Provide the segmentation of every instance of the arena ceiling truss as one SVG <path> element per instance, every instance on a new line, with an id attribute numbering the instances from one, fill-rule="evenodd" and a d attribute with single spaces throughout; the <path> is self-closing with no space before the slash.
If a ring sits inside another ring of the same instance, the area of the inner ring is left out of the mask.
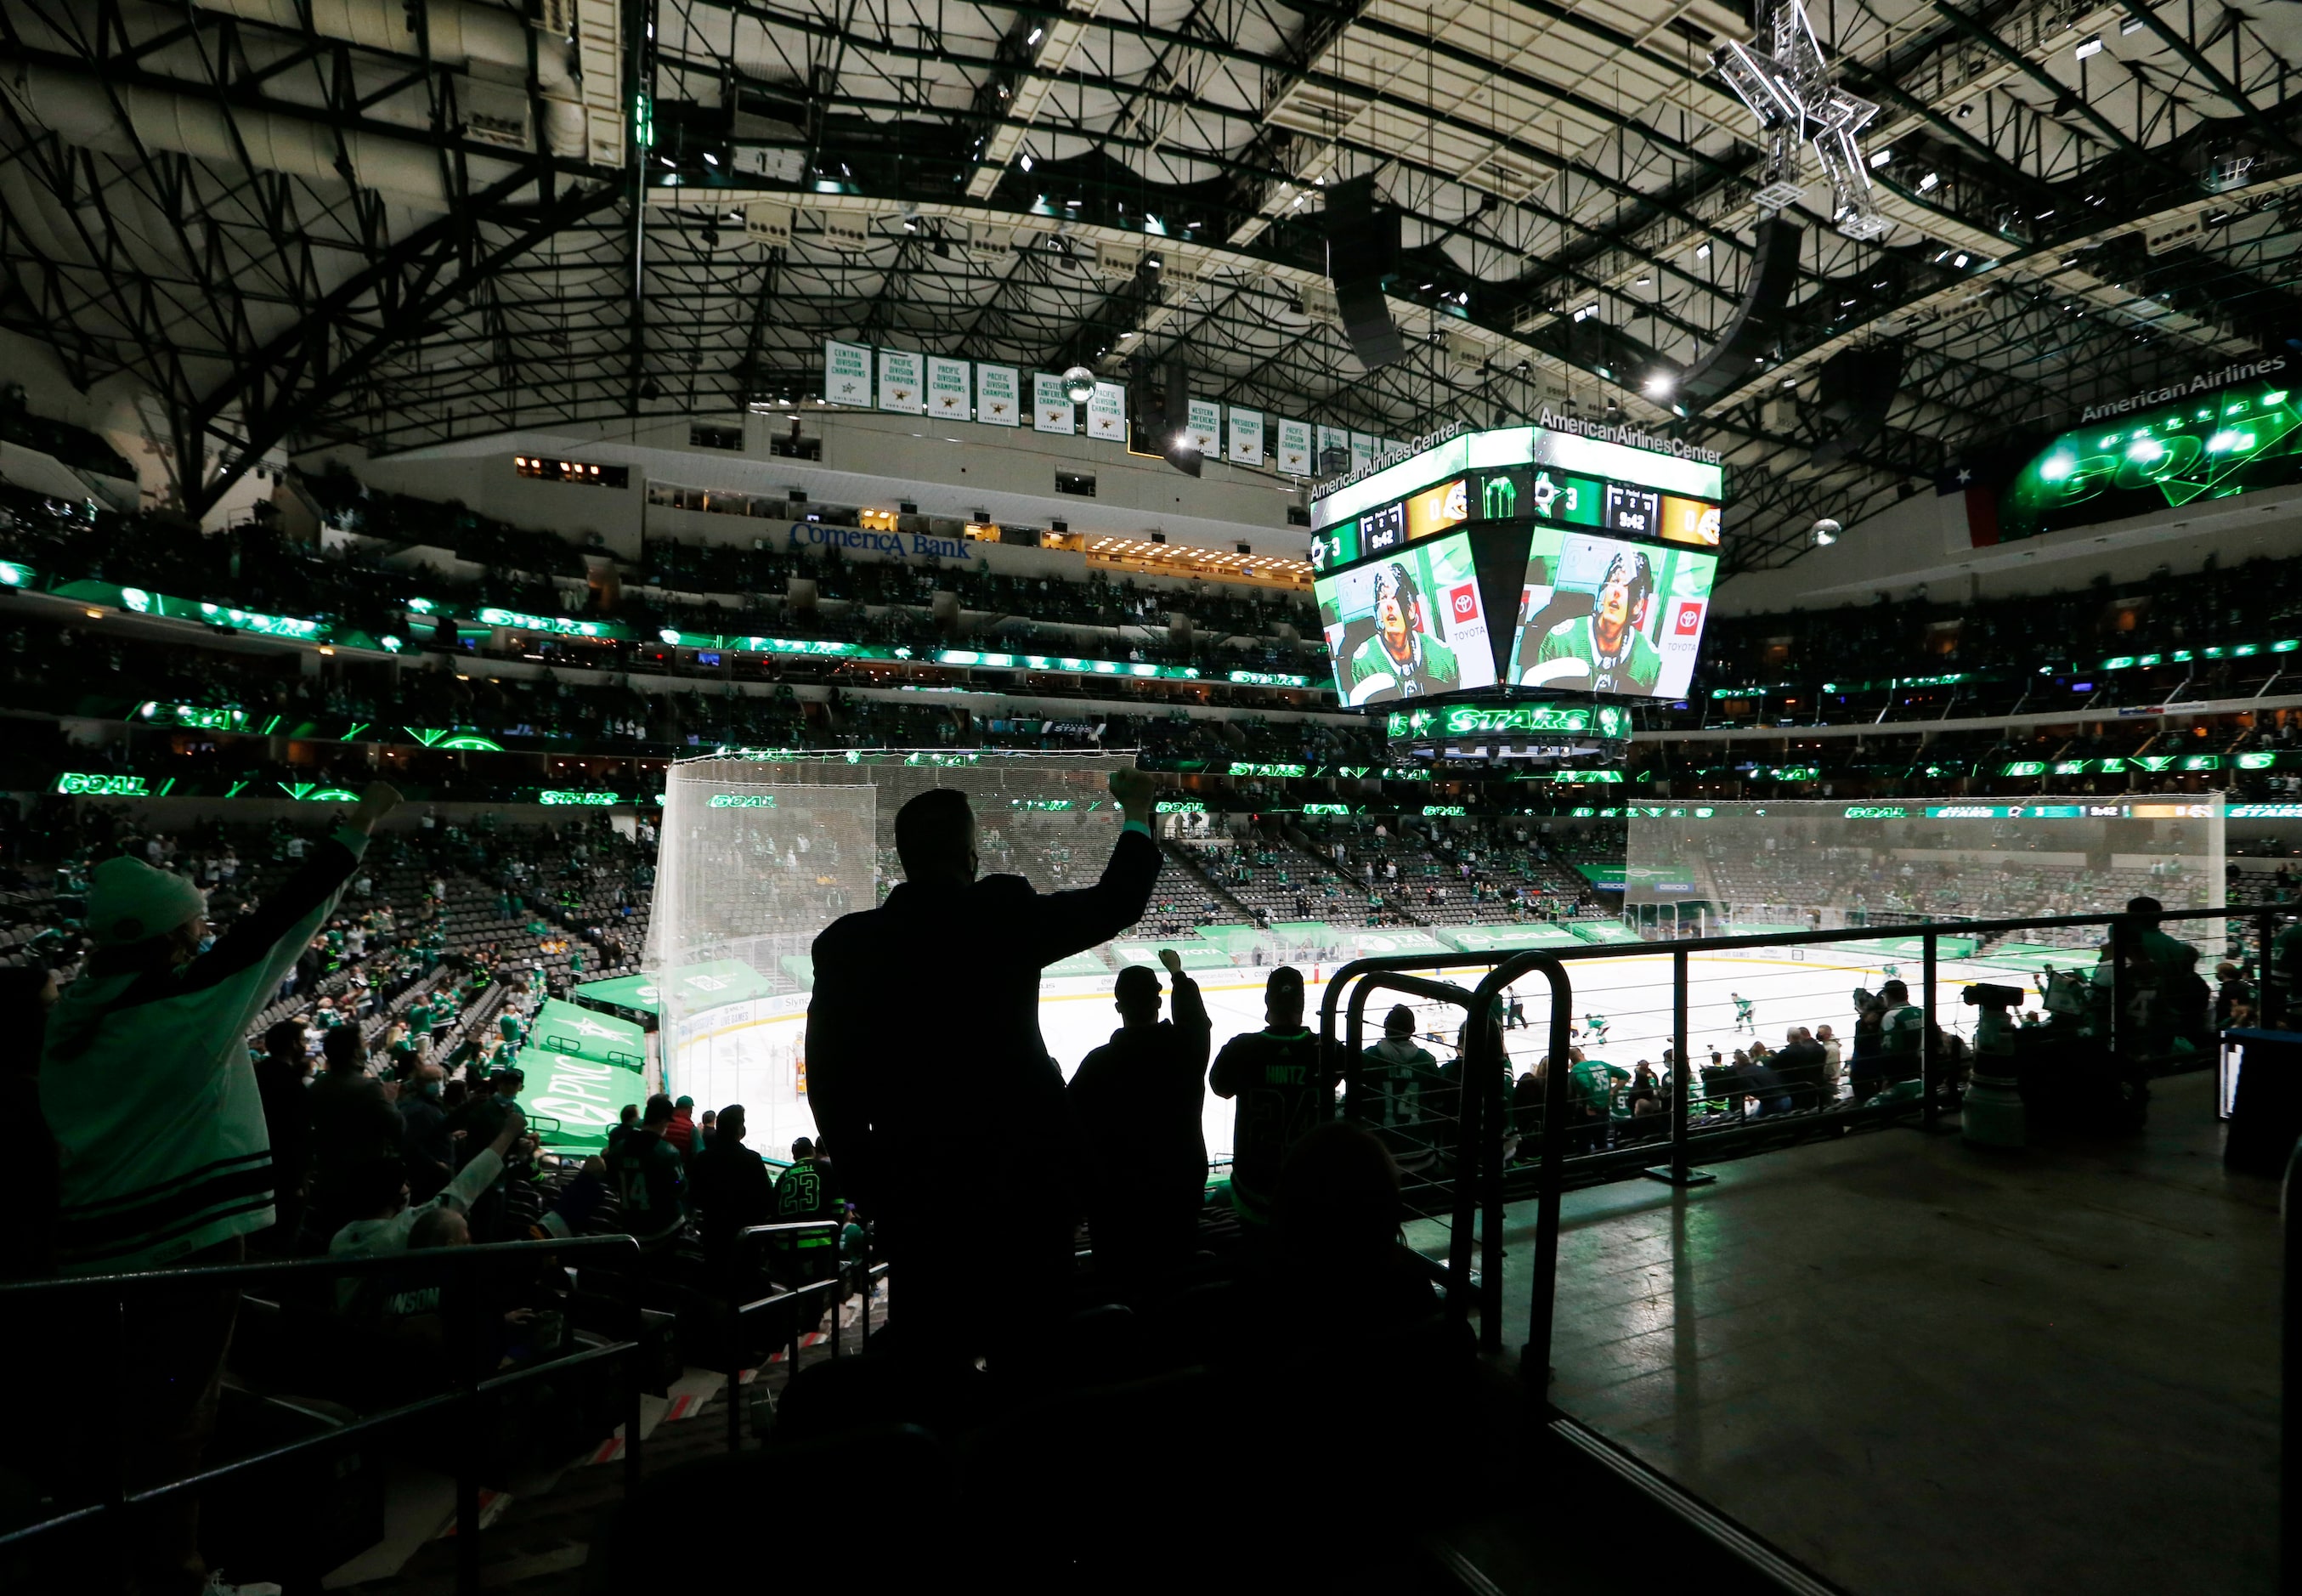
<path id="1" fill-rule="evenodd" d="M 187 506 L 201 509 L 266 450 L 318 438 L 385 450 L 569 419 L 735 413 L 814 393 L 827 336 L 1036 366 L 1126 371 L 1183 354 L 1199 394 L 1402 437 L 1457 418 L 1485 424 L 1573 403 L 1721 449 L 1731 465 L 1735 564 L 1794 559 L 1816 515 L 1853 523 L 2009 431 L 2054 424 L 2084 404 L 2284 348 L 2302 332 L 2295 262 L 2302 203 L 2302 6 L 2059 0 L 1820 0 L 1809 15 L 1844 88 L 1881 107 L 1865 139 L 1886 233 L 1841 237 L 1819 173 L 1785 214 L 1806 229 L 1793 303 L 1760 366 L 1691 417 L 1646 384 L 1693 364 L 1732 318 L 1751 267 L 1763 155 L 1758 125 L 1710 63 L 1751 21 L 1714 0 L 1079 0 L 1028 6 L 900 0 L 536 0 L 527 12 L 455 0 L 8 0 L 0 27 L 0 323 L 46 340 L 83 385 L 130 373 L 162 399 Z M 1402 269 L 1389 290 L 1409 357 L 1370 374 L 1353 357 L 1327 289 L 1322 189 L 1362 175 L 1404 218 Z M 1811 401 L 1816 368 L 1836 350 L 1886 340 L 1903 349 L 1903 382 L 1880 432 L 1841 459 L 1813 463 L 1831 424 Z"/>

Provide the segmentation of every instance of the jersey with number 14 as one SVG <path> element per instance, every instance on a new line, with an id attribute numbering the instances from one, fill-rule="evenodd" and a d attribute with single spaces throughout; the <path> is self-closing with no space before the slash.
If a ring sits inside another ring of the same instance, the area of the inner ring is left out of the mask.
<path id="1" fill-rule="evenodd" d="M 1226 1044 L 1210 1069 L 1209 1085 L 1218 1096 L 1235 1099 L 1232 1190 L 1243 1218 L 1266 1220 L 1286 1154 L 1297 1139 L 1332 1115 L 1334 1096 L 1320 1068 L 1318 1038 L 1306 1029 L 1287 1035 L 1266 1030 L 1239 1035 Z"/>

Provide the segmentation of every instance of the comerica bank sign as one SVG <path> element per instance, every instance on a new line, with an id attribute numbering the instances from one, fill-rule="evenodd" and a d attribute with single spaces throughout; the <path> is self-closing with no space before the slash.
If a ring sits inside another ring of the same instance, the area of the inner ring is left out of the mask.
<path id="1" fill-rule="evenodd" d="M 794 522 L 789 525 L 787 542 L 790 548 L 822 547 L 901 559 L 968 560 L 970 557 L 963 540 L 829 525 L 815 522 Z"/>

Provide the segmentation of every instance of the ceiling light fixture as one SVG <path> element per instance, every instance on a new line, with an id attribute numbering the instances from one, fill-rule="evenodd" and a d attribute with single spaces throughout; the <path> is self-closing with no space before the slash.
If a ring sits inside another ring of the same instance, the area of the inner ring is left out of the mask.
<path id="1" fill-rule="evenodd" d="M 2099 34 L 2088 36 L 2075 47 L 2075 58 L 2081 61 L 2101 52 L 2105 46 L 2103 39 Z"/>

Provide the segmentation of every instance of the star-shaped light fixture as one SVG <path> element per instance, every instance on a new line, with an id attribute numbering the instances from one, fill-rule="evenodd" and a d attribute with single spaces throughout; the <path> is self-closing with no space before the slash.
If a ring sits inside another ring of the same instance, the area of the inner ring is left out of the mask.
<path id="1" fill-rule="evenodd" d="M 1893 226 L 1878 210 L 1858 136 L 1878 113 L 1878 106 L 1844 92 L 1833 82 L 1801 0 L 1777 0 L 1765 30 L 1771 39 L 1771 54 L 1762 54 L 1750 43 L 1728 42 L 1712 53 L 1712 64 L 1759 120 L 1769 139 L 1769 157 L 1757 202 L 1765 209 L 1777 212 L 1796 202 L 1803 188 L 1802 147 L 1811 141 L 1834 192 L 1834 221 L 1839 232 L 1854 239 L 1876 239 Z"/>

